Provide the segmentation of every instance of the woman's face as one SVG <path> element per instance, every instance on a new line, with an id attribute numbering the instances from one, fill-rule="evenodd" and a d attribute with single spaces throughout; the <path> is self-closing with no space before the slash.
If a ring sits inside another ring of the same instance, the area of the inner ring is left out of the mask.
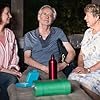
<path id="1" fill-rule="evenodd" d="M 1 15 L 2 22 L 1 23 L 5 25 L 9 24 L 10 22 L 10 18 L 12 18 L 9 7 L 5 7 Z"/>
<path id="2" fill-rule="evenodd" d="M 88 27 L 94 27 L 94 26 L 98 20 L 98 17 L 94 16 L 93 15 L 91 12 L 86 12 L 86 14 L 84 18 L 84 19 L 86 22 Z"/>

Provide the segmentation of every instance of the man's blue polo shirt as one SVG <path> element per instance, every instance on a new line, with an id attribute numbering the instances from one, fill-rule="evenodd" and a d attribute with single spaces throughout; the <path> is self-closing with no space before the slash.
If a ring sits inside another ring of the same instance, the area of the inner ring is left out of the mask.
<path id="1" fill-rule="evenodd" d="M 51 31 L 49 35 L 46 39 L 47 40 L 43 40 L 42 38 L 43 37 L 39 35 L 38 29 L 30 31 L 29 32 L 25 34 L 24 41 L 24 51 L 29 50 L 31 50 L 32 54 L 31 55 L 32 59 L 34 59 L 34 60 L 39 62 L 40 63 L 45 65 L 48 66 L 48 63 L 50 59 L 52 54 L 54 54 L 55 58 L 57 61 L 58 62 L 60 58 L 59 50 L 57 44 L 57 40 L 60 39 L 65 42 L 68 42 L 68 40 L 66 36 L 62 30 L 62 29 L 55 27 L 51 27 Z"/>

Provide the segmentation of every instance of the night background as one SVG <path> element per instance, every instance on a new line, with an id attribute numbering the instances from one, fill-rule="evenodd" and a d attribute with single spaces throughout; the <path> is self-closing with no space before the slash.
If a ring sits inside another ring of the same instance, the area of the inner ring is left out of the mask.
<path id="1" fill-rule="evenodd" d="M 47 4 L 55 8 L 57 12 L 57 17 L 55 21 L 52 26 L 54 26 L 62 28 L 65 33 L 65 34 L 69 35 L 76 34 L 83 34 L 87 27 L 86 28 L 86 24 L 84 20 L 84 6 L 85 8 L 86 4 L 91 3 L 91 0 L 23 0 L 24 4 L 23 5 L 23 35 L 27 32 L 34 29 L 38 27 L 37 14 L 37 13 L 41 6 L 46 5 L 44 4 L 48 5 Z M 0 2 L 6 2 L 10 4 L 11 0 L 0 0 Z M 16 24 L 15 22 L 14 24 Z M 14 16 L 13 17 L 14 19 Z"/>
<path id="2" fill-rule="evenodd" d="M 87 27 L 86 28 L 86 24 L 84 20 L 84 6 L 85 8 L 86 4 L 91 3 L 91 0 L 24 0 L 24 33 L 25 33 L 30 30 L 34 29 L 38 27 L 37 14 L 37 13 L 41 6 L 45 5 L 46 4 L 47 4 L 55 8 L 57 12 L 57 17 L 54 23 L 53 22 L 53 26 L 56 26 L 62 28 L 64 30 L 65 34 L 69 35 L 79 33 L 79 34 L 83 34 Z"/>

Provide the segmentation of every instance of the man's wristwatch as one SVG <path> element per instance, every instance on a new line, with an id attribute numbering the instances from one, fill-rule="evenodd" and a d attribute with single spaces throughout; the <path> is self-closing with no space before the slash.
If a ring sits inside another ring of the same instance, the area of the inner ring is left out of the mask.
<path id="1" fill-rule="evenodd" d="M 64 60 L 64 61 L 67 65 L 68 67 L 69 65 L 69 63 L 68 62 Z"/>
<path id="2" fill-rule="evenodd" d="M 92 72 L 91 71 L 90 68 L 87 68 L 88 73 Z"/>

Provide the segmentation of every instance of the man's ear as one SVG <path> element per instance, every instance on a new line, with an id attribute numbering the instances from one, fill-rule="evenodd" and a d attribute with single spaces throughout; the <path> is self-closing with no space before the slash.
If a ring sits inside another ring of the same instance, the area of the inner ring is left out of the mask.
<path id="1" fill-rule="evenodd" d="M 37 17 L 38 21 L 40 20 L 40 15 L 39 13 Z"/>

